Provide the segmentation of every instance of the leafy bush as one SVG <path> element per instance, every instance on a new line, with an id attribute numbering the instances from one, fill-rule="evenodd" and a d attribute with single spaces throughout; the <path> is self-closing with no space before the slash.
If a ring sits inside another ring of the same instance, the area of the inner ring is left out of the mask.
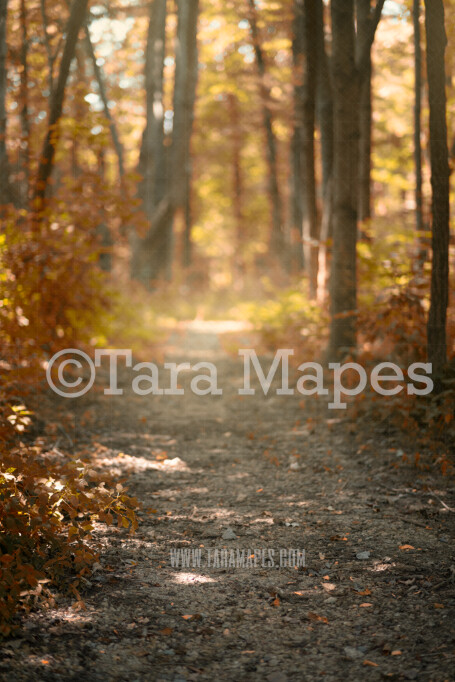
<path id="1" fill-rule="evenodd" d="M 13 616 L 19 610 L 27 610 L 38 603 L 52 604 L 54 599 L 50 588 L 71 590 L 80 603 L 81 599 L 77 588 L 98 558 L 92 539 L 92 532 L 98 522 L 110 524 L 116 519 L 119 526 L 130 528 L 133 533 L 137 526 L 134 510 L 137 506 L 137 500 L 126 495 L 121 484 L 111 487 L 86 463 L 66 457 L 60 453 L 42 453 L 38 447 L 26 447 L 22 444 L 9 450 L 4 441 L 0 474 L 0 635 L 9 635 L 14 625 Z M 14 409 L 12 423 L 23 417 L 25 410 Z"/>

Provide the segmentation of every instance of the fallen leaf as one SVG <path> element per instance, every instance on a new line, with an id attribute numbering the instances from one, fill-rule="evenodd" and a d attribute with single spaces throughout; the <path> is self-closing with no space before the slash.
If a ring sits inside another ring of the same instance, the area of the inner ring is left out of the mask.
<path id="1" fill-rule="evenodd" d="M 390 655 L 393 656 L 398 656 L 402 655 L 402 654 L 401 650 L 393 650 Z"/>
<path id="2" fill-rule="evenodd" d="M 412 545 L 406 544 L 399 546 L 399 549 L 402 550 L 411 550 L 415 549 Z"/>
<path id="3" fill-rule="evenodd" d="M 434 603 L 434 608 L 437 609 L 444 609 L 444 605 L 440 603 Z"/>
<path id="4" fill-rule="evenodd" d="M 378 664 L 371 661 L 367 659 L 366 658 L 363 662 L 363 665 L 366 666 L 374 667 L 378 667 Z"/>
<path id="5" fill-rule="evenodd" d="M 280 606 L 280 602 L 281 603 L 279 598 L 277 597 L 273 600 L 272 605 L 278 607 L 276 606 Z"/>
<path id="6" fill-rule="evenodd" d="M 173 628 L 167 627 L 159 631 L 159 635 L 160 634 L 164 636 L 168 636 L 172 634 L 173 632 Z"/>
<path id="7" fill-rule="evenodd" d="M 363 603 L 358 606 L 361 608 L 366 608 L 371 607 L 374 605 L 371 603 Z"/>

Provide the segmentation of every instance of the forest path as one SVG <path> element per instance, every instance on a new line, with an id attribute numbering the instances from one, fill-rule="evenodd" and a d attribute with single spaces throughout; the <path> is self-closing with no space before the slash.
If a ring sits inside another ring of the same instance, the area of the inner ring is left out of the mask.
<path id="1" fill-rule="evenodd" d="M 454 486 L 446 478 L 401 464 L 402 456 L 386 427 L 373 424 L 369 433 L 360 432 L 347 414 L 327 410 L 326 402 L 275 395 L 239 396 L 238 391 L 243 385 L 243 363 L 231 349 L 232 337 L 223 332 L 237 331 L 237 346 L 253 347 L 247 333 L 228 324 L 195 322 L 178 327 L 168 340 L 165 353 L 166 362 L 213 362 L 223 396 L 194 396 L 189 387 L 192 372 L 182 375 L 183 396 L 136 396 L 131 389 L 132 370 L 120 373 L 123 396 L 108 397 L 99 392 L 68 404 L 77 427 L 71 435 L 76 447 L 90 446 L 96 465 L 130 477 L 129 490 L 143 502 L 138 532 L 131 537 L 125 529 L 99 527 L 98 536 L 104 546 L 101 563 L 107 569 L 95 572 L 83 596 L 87 610 L 74 611 L 67 602 L 48 612 L 28 616 L 22 634 L 2 647 L 1 673 L 8 680 L 83 680 L 87 682 L 162 680 L 180 682 L 187 680 L 362 680 L 367 673 L 370 679 L 449 680 L 454 668 L 454 573 L 453 526 Z M 272 549 L 274 565 L 234 567 L 216 565 L 216 549 L 237 561 L 237 552 Z M 200 566 L 172 567 L 171 551 L 201 550 Z M 280 550 L 306 550 L 306 567 L 280 566 Z M 168 385 L 168 372 L 162 371 L 162 384 Z M 270 366 L 271 357 L 262 360 L 263 368 Z"/>

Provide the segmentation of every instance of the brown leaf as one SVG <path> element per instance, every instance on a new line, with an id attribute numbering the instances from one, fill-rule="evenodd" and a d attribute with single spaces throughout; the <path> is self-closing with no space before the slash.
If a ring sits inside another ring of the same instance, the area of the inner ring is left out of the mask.
<path id="1" fill-rule="evenodd" d="M 159 631 L 159 635 L 160 634 L 164 636 L 168 636 L 172 634 L 173 632 L 173 628 L 167 627 Z"/>

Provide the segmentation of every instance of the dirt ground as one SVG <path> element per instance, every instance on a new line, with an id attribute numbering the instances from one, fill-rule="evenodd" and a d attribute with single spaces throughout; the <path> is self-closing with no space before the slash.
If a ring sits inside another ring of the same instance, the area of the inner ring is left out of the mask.
<path id="1" fill-rule="evenodd" d="M 191 324 L 178 329 L 168 341 L 165 360 L 169 362 L 214 362 L 223 396 L 196 396 L 189 390 L 190 372 L 182 382 L 186 395 L 137 397 L 131 389 L 131 373 L 121 373 L 122 396 L 108 397 L 97 391 L 75 401 L 55 401 L 56 410 L 71 410 L 72 430 L 63 425 L 59 433 L 59 447 L 90 448 L 96 465 L 130 477 L 129 490 L 143 502 L 138 532 L 131 537 L 126 529 L 100 527 L 96 534 L 103 547 L 100 561 L 83 594 L 86 610 L 75 610 L 63 596 L 54 610 L 27 615 L 20 632 L 0 646 L 0 680 L 122 681 L 261 680 L 272 682 L 291 680 L 455 680 L 455 552 L 453 544 L 455 482 L 435 471 L 422 471 L 403 461 L 406 447 L 386 424 L 354 425 L 348 413 L 329 411 L 324 401 L 291 396 L 237 395 L 243 383 L 243 362 L 226 351 L 222 325 Z M 296 566 L 300 557 L 289 550 L 305 551 L 305 565 Z M 252 348 L 250 338 L 239 340 Z"/>

